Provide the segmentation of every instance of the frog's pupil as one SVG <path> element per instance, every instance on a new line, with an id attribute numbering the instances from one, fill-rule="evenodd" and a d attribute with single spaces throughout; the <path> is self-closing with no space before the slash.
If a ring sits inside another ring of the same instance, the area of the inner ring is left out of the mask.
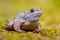
<path id="1" fill-rule="evenodd" d="M 34 9 L 32 9 L 29 11 L 33 13 L 34 11 Z"/>

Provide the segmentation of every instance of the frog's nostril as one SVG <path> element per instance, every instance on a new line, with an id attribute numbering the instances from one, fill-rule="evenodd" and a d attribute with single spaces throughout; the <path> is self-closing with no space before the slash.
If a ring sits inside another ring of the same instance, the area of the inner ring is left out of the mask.
<path id="1" fill-rule="evenodd" d="M 29 11 L 33 13 L 34 11 L 34 9 L 32 9 Z"/>

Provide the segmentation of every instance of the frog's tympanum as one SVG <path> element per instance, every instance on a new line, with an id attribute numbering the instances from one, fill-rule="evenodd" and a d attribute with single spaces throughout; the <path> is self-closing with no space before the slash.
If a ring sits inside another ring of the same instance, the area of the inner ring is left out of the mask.
<path id="1" fill-rule="evenodd" d="M 42 10 L 38 8 L 36 9 L 32 9 L 34 8 L 30 9 L 29 11 L 22 12 L 17 15 L 12 19 L 9 19 L 5 24 L 5 28 L 12 30 L 13 29 L 18 32 L 31 31 L 36 32 L 40 32 L 40 30 L 41 26 L 39 22 L 38 22 L 40 17 L 42 14 Z"/>

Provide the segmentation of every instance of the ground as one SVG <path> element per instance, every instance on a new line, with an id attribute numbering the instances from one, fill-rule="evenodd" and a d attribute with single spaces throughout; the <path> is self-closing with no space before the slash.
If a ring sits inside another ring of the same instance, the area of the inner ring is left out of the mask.
<path id="1" fill-rule="evenodd" d="M 59 31 L 60 29 L 58 25 L 56 29 L 56 24 L 54 28 L 53 26 L 51 27 L 46 26 L 41 28 L 41 32 L 37 33 L 30 32 L 20 33 L 13 31 L 7 31 L 4 29 L 0 29 L 0 40 L 60 40 L 60 32 Z M 5 30 L 6 31 L 1 31 L 1 30 Z M 57 28 L 58 28 L 58 29 L 57 30 Z"/>

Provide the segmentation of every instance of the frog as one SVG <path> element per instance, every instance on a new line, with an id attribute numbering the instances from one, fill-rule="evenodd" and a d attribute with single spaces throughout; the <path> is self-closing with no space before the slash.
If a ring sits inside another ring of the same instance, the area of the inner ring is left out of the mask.
<path id="1" fill-rule="evenodd" d="M 39 20 L 42 14 L 42 12 L 41 8 L 34 8 L 36 9 L 33 8 L 27 11 L 18 13 L 13 19 L 6 20 L 8 21 L 5 23 L 5 28 L 10 29 L 10 30 L 13 29 L 18 32 L 33 31 L 34 32 L 40 32 L 41 28 L 41 24 L 40 24 Z"/>

